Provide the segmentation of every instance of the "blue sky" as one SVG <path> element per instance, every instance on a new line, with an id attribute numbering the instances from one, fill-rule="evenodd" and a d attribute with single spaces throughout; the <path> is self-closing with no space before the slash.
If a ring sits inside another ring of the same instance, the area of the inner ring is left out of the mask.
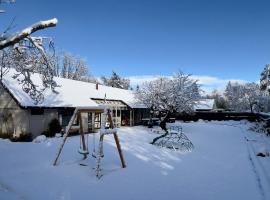
<path id="1" fill-rule="evenodd" d="M 270 1 L 256 1 L 228 0 L 224 1 L 194 0 L 181 1 L 165 0 L 161 1 L 157 0 L 104 0 L 88 1 L 18 0 L 14 5 L 1 5 L 7 12 L 1 15 L 0 31 L 6 27 L 14 16 L 16 19 L 16 27 L 14 31 L 19 30 L 37 21 L 56 17 L 59 21 L 58 27 L 39 33 L 43 35 L 54 37 L 56 45 L 59 50 L 67 51 L 85 58 L 90 67 L 93 74 L 97 76 L 108 75 L 114 70 L 123 76 L 136 78 L 140 80 L 158 75 L 170 75 L 179 69 L 197 76 L 202 76 L 217 80 L 212 83 L 214 87 L 220 87 L 220 83 L 232 79 L 252 81 L 258 81 L 260 73 L 266 63 L 270 63 Z"/>

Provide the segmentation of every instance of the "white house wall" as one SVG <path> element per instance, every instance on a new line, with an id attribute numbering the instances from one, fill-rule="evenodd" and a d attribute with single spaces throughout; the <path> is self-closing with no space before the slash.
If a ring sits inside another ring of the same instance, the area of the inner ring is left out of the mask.
<path id="1" fill-rule="evenodd" d="M 31 110 L 29 109 L 23 109 L 19 107 L 19 106 L 8 92 L 4 89 L 2 85 L 0 83 L 0 133 L 5 133 L 14 134 L 18 136 L 21 134 L 28 134 L 30 133 L 35 137 L 41 134 L 45 131 L 46 131 L 51 120 L 55 118 L 58 119 L 58 113 L 56 109 L 46 109 L 44 110 L 44 114 L 40 115 L 31 115 Z M 8 116 L 6 115 L 10 115 L 12 116 L 8 122 L 8 123 L 5 122 L 3 117 Z"/>
<path id="2" fill-rule="evenodd" d="M 1 133 L 18 134 L 25 133 L 29 133 L 29 120 L 28 111 L 20 108 L 15 101 L 8 92 L 4 89 L 2 85 L 0 83 L 0 129 Z M 4 119 L 6 115 L 7 116 L 10 115 L 11 117 L 7 123 Z M 9 127 L 7 131 L 7 126 Z"/>
<path id="3" fill-rule="evenodd" d="M 58 119 L 58 113 L 56 109 L 44 109 L 44 114 L 40 115 L 31 115 L 31 110 L 28 110 L 29 126 L 29 132 L 35 137 L 44 133 L 48 128 L 49 123 L 54 119 Z"/>

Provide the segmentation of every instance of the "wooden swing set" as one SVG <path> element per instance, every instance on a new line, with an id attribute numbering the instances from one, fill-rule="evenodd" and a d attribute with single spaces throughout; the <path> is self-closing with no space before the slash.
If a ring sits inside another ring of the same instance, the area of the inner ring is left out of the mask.
<path id="1" fill-rule="evenodd" d="M 80 126 L 79 130 L 80 136 L 80 146 L 79 153 L 83 154 L 83 159 L 86 159 L 89 153 L 88 148 L 88 135 L 87 137 L 87 141 L 83 130 L 82 121 L 82 113 L 94 112 L 102 114 L 100 135 L 98 149 L 98 153 L 96 157 L 96 175 L 99 179 L 102 176 L 100 172 L 101 172 L 100 166 L 101 164 L 101 158 L 104 156 L 103 151 L 103 144 L 104 136 L 107 135 L 111 134 L 115 137 L 114 138 L 120 159 L 122 167 L 123 168 L 127 167 L 126 166 L 123 154 L 121 148 L 120 142 L 118 137 L 117 132 L 114 126 L 110 110 L 106 108 L 105 109 L 95 110 L 87 108 L 76 108 L 69 122 L 65 132 L 64 137 L 57 154 L 55 159 L 53 163 L 54 166 L 56 166 L 61 153 L 69 135 L 72 125 L 77 117 L 79 121 Z M 105 127 L 107 122 L 109 123 L 109 127 Z"/>

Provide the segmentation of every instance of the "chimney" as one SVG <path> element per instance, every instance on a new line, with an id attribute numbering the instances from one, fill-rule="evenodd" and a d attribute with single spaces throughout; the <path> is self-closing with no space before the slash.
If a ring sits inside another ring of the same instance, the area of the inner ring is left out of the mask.
<path id="1" fill-rule="evenodd" d="M 98 90 L 99 85 L 97 81 L 96 84 L 96 90 Z"/>

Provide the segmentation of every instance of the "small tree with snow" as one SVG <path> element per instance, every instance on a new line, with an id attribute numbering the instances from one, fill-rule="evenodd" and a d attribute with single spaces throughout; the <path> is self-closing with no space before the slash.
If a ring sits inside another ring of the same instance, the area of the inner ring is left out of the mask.
<path id="1" fill-rule="evenodd" d="M 258 111 L 260 111 L 262 107 L 261 100 L 262 96 L 262 92 L 260 90 L 260 86 L 258 84 L 254 83 L 247 83 L 245 84 L 244 85 L 244 102 L 248 105 L 251 112 Z"/>
<path id="2" fill-rule="evenodd" d="M 228 82 L 228 83 L 225 90 L 224 95 L 225 95 L 228 106 L 231 110 L 240 111 L 244 109 L 246 108 L 244 107 L 243 109 L 243 105 L 241 103 L 241 96 L 243 96 L 243 91 L 241 87 L 237 82 L 235 83 Z"/>
<path id="3" fill-rule="evenodd" d="M 214 89 L 211 93 L 211 94 L 206 95 L 206 98 L 214 99 L 216 108 L 221 109 L 225 109 L 227 108 L 227 104 L 224 96 L 221 94 L 220 93 L 218 90 Z"/>
<path id="4" fill-rule="evenodd" d="M 156 138 L 155 137 L 151 144 L 155 144 L 155 142 L 161 138 L 166 136 L 168 133 L 166 126 L 166 123 L 170 117 L 172 113 L 179 113 L 184 112 L 189 113 L 193 112 L 195 106 L 200 98 L 200 88 L 196 80 L 191 79 L 190 75 L 187 75 L 181 72 L 179 72 L 174 75 L 172 79 L 166 78 L 159 78 L 155 80 L 148 82 L 143 83 L 137 92 L 136 96 L 139 102 L 144 104 L 149 108 L 159 113 L 163 117 L 160 124 L 161 128 L 165 130 L 165 134 Z"/>

